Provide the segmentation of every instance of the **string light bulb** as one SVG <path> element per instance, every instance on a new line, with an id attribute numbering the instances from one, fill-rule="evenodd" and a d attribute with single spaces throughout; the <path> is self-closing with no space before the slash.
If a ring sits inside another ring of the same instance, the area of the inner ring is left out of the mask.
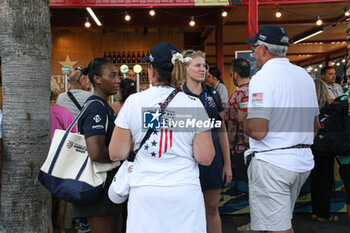
<path id="1" fill-rule="evenodd" d="M 323 24 L 323 22 L 320 16 L 317 17 L 318 19 L 316 22 L 317 25 L 319 26 Z"/>
<path id="2" fill-rule="evenodd" d="M 342 58 L 342 63 L 345 63 L 346 61 L 345 57 L 343 60 Z"/>
<path id="3" fill-rule="evenodd" d="M 156 13 L 155 10 L 151 9 L 149 12 L 150 17 L 151 16 L 155 16 Z"/>
<path id="4" fill-rule="evenodd" d="M 344 14 L 347 18 L 348 17 L 350 16 L 350 10 L 346 8 L 344 8 L 345 12 Z"/>
<path id="5" fill-rule="evenodd" d="M 87 28 L 90 28 L 91 24 L 89 21 L 89 19 L 87 16 L 86 19 L 84 26 Z"/>
<path id="6" fill-rule="evenodd" d="M 130 21 L 131 20 L 131 16 L 129 15 L 127 11 L 125 11 L 125 18 L 124 16 L 125 21 Z"/>
<path id="7" fill-rule="evenodd" d="M 194 20 L 194 18 L 195 17 L 191 16 L 189 24 L 191 27 L 194 27 L 196 23 Z"/>
<path id="8" fill-rule="evenodd" d="M 279 18 L 282 16 L 282 12 L 281 14 L 282 10 L 280 7 L 279 9 L 276 13 L 276 17 Z"/>
<path id="9" fill-rule="evenodd" d="M 224 9 L 222 9 L 222 14 L 221 12 L 222 17 L 227 17 L 228 14 L 226 10 Z"/>

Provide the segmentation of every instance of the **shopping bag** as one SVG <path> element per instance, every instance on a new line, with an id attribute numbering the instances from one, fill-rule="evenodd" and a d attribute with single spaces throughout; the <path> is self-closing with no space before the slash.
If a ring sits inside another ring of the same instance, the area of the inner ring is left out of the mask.
<path id="1" fill-rule="evenodd" d="M 105 181 L 107 176 L 107 172 L 120 165 L 119 161 L 111 163 L 100 163 L 91 160 L 87 152 L 86 142 L 84 136 L 80 134 L 70 132 L 90 103 L 97 101 L 103 104 L 101 101 L 97 100 L 87 101 L 79 115 L 74 120 L 67 130 L 56 129 L 54 134 L 48 155 L 39 172 L 38 179 L 52 194 L 63 200 L 76 204 L 88 204 L 96 202 L 102 193 Z M 105 124 L 108 125 L 108 119 Z"/>

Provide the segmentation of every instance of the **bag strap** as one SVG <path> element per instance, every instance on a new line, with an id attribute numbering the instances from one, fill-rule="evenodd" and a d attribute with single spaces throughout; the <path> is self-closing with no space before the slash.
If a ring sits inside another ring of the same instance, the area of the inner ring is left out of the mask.
<path id="1" fill-rule="evenodd" d="M 58 146 L 53 159 L 50 165 L 48 172 L 48 174 L 51 174 L 52 172 L 59 155 L 68 136 L 70 132 L 75 125 L 86 110 L 91 103 L 96 102 L 100 102 L 104 107 L 105 105 L 102 101 L 98 100 L 88 100 L 84 105 L 81 111 L 80 112 L 69 126 L 66 131 L 61 140 Z M 106 123 L 108 120 L 108 114 L 107 116 Z"/>
<path id="2" fill-rule="evenodd" d="M 79 110 L 80 112 L 82 109 L 82 107 L 81 106 L 76 99 L 73 94 L 69 91 L 68 90 L 67 94 L 69 97 L 74 103 Z"/>
<path id="3" fill-rule="evenodd" d="M 55 113 L 52 111 L 52 113 L 56 119 L 59 124 L 62 130 L 63 129 L 64 131 L 64 126 L 62 124 L 59 120 Z"/>
<path id="4" fill-rule="evenodd" d="M 141 142 L 139 148 L 134 151 L 130 153 L 127 159 L 129 162 L 133 162 L 136 156 L 136 155 L 140 149 L 141 149 L 144 144 L 149 138 L 154 131 L 154 128 L 149 128 Z M 166 99 L 160 106 L 160 111 L 161 117 L 164 113 L 164 111 L 165 109 L 172 100 L 179 92 L 180 91 L 176 89 L 172 91 Z"/>

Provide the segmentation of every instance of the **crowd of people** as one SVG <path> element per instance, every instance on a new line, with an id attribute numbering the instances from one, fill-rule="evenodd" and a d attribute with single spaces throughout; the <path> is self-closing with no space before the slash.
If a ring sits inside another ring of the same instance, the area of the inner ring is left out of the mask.
<path id="1" fill-rule="evenodd" d="M 136 89 L 135 75 L 129 74 L 126 79 L 120 80 L 117 69 L 107 58 L 94 58 L 86 68 L 79 67 L 69 76 L 70 92 L 53 95 L 51 111 L 52 132 L 57 128 L 66 129 L 87 100 L 100 100 L 90 104 L 78 122 L 78 131 L 85 136 L 88 154 L 93 161 L 108 163 L 125 160 L 130 152 L 140 147 L 136 155 L 130 183 L 130 192 L 127 204 L 115 204 L 108 198 L 108 188 L 119 168 L 108 171 L 103 194 L 97 202 L 92 204 L 67 206 L 63 201 L 54 210 L 65 207 L 67 211 L 59 213 L 63 223 L 54 223 L 63 231 L 71 226 L 65 222 L 73 217 L 82 222 L 87 221 L 92 233 L 156 233 L 171 232 L 192 233 L 222 233 L 222 228 L 218 208 L 221 190 L 233 180 L 242 180 L 248 184 L 251 221 L 236 230 L 240 232 L 252 231 L 294 233 L 291 222 L 295 203 L 302 186 L 311 172 L 311 192 L 313 211 L 312 219 L 319 222 L 337 221 L 337 217 L 330 214 L 330 197 L 332 190 L 334 159 L 339 162 L 341 175 L 347 189 L 350 185 L 350 156 L 339 156 L 335 154 L 321 152 L 311 147 L 320 127 L 319 115 L 322 108 L 344 94 L 341 86 L 335 83 L 335 68 L 327 66 L 321 72 L 322 79 L 313 80 L 304 69 L 290 63 L 286 57 L 289 41 L 288 32 L 280 26 L 266 25 L 261 28 L 255 36 L 247 40 L 261 70 L 251 78 L 249 61 L 239 58 L 233 59 L 231 78 L 237 89 L 229 98 L 227 89 L 221 80 L 221 71 L 216 67 L 209 67 L 203 52 L 191 50 L 180 51 L 171 43 L 158 43 L 142 61 L 148 63 L 148 74 L 152 87 L 138 93 Z M 178 114 L 183 114 L 184 109 L 188 116 L 200 116 L 204 120 L 212 120 L 219 123 L 206 127 L 193 127 L 189 129 L 169 128 L 169 122 Z M 158 119 L 166 119 L 148 135 L 144 122 L 146 113 L 152 113 L 151 123 Z M 109 105 L 107 98 L 118 93 L 113 106 Z M 93 94 L 87 91 L 87 79 L 93 85 Z M 163 112 L 149 110 L 159 109 L 164 105 Z M 350 200 L 348 191 L 347 205 Z"/>

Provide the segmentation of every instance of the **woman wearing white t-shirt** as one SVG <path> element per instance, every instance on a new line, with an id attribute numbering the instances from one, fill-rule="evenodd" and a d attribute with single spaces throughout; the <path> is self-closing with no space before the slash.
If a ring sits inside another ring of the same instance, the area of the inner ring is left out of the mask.
<path id="1" fill-rule="evenodd" d="M 206 227 L 204 201 L 200 186 L 198 164 L 210 165 L 214 155 L 214 149 L 209 129 L 193 129 L 172 130 L 162 127 L 154 131 L 136 155 L 130 183 L 130 190 L 128 206 L 127 233 L 179 233 L 206 233 Z M 111 160 L 122 160 L 126 159 L 131 149 L 131 142 L 135 141 L 135 148 L 138 148 L 147 131 L 144 127 L 145 115 L 150 113 L 147 109 L 157 109 L 180 84 L 182 78 L 171 72 L 174 66 L 182 66 L 183 59 L 177 48 L 169 43 L 160 43 L 151 49 L 150 55 L 143 60 L 149 62 L 148 73 L 153 85 L 148 90 L 129 96 L 119 113 L 115 122 L 116 126 L 114 130 L 109 149 Z M 174 115 L 187 108 L 187 115 L 202 113 L 202 117 L 208 118 L 199 99 L 188 96 L 180 91 L 172 100 L 166 108 L 162 119 L 172 114 Z M 151 123 L 156 123 L 153 118 Z M 153 111 L 155 119 L 158 119 Z"/>

